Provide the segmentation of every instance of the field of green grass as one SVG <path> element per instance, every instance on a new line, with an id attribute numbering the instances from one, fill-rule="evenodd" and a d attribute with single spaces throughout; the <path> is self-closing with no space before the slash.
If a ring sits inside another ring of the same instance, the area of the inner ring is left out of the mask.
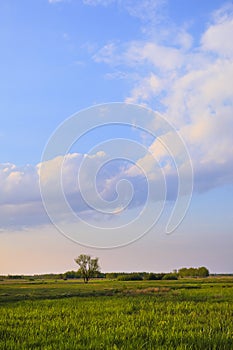
<path id="1" fill-rule="evenodd" d="M 13 281 L 6 280 L 0 282 L 0 349 L 10 350 L 19 349 L 67 350 L 80 349 L 91 350 L 106 349 L 112 350 L 121 349 L 217 349 L 233 349 L 233 278 L 215 278 L 168 281 L 129 281 L 93 280 L 84 285 L 80 280 L 64 281 Z"/>

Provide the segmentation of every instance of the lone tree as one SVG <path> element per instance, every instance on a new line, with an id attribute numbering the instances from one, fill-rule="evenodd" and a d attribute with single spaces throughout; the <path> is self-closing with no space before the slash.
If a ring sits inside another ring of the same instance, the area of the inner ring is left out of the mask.
<path id="1" fill-rule="evenodd" d="M 91 256 L 82 254 L 77 258 L 76 257 L 75 262 L 79 265 L 79 269 L 78 271 L 81 275 L 84 280 L 84 283 L 88 283 L 89 279 L 93 277 L 96 277 L 100 271 L 100 267 L 98 262 L 98 258 L 91 258 Z"/>

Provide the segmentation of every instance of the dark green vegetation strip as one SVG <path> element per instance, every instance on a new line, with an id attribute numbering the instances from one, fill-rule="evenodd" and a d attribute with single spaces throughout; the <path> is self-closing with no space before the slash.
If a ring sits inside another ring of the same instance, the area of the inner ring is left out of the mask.
<path id="1" fill-rule="evenodd" d="M 110 349 L 229 349 L 233 349 L 233 280 L 229 278 L 225 280 L 209 280 L 201 281 L 197 280 L 124 282 L 112 281 L 93 281 L 87 285 L 77 282 L 62 281 L 58 282 L 31 283 L 25 282 L 9 283 L 3 282 L 0 286 L 0 349 L 12 350 L 17 349 L 70 349 Z"/>

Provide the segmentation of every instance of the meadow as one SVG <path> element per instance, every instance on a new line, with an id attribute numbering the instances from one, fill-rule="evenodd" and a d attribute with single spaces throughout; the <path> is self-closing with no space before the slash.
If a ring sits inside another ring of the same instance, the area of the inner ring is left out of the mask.
<path id="1" fill-rule="evenodd" d="M 86 285 L 80 280 L 57 280 L 14 281 L 4 280 L 0 282 L 0 349 L 10 350 L 49 349 L 65 350 L 80 349 L 90 350 L 107 349 L 111 350 L 128 349 L 233 349 L 233 277 L 224 278 L 210 277 L 205 279 L 180 279 L 176 281 L 138 281 L 92 280 Z"/>

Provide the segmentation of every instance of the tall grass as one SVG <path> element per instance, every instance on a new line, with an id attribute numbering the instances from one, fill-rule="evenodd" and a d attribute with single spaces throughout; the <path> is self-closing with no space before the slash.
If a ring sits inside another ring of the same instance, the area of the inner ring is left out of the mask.
<path id="1" fill-rule="evenodd" d="M 47 284 L 47 296 L 43 288 L 44 297 L 37 300 L 15 301 L 7 299 L 12 289 L 16 292 L 22 289 L 26 295 L 29 289 L 32 294 L 32 286 L 20 284 L 10 287 L 4 287 L 8 292 L 5 296 L 7 302 L 0 304 L 0 349 L 13 350 L 22 349 L 59 349 L 63 350 L 82 349 L 92 350 L 105 349 L 113 350 L 121 349 L 233 349 L 233 309 L 232 305 L 233 295 L 233 284 L 229 283 L 226 288 L 225 283 L 213 284 L 194 282 L 183 284 L 172 282 L 173 283 L 138 282 L 119 284 L 115 282 L 102 282 L 98 284 L 94 283 L 88 286 L 63 284 L 58 285 L 52 284 Z M 58 293 L 64 294 L 65 287 L 70 289 L 70 293 L 79 292 L 81 296 L 69 297 L 68 291 L 63 297 Z M 55 298 L 55 289 L 57 293 L 58 299 L 48 300 L 51 295 Z M 86 296 L 85 291 L 88 295 L 92 290 L 93 296 Z M 38 293 L 37 286 L 34 294 Z M 4 288 L 0 289 L 3 295 Z"/>

